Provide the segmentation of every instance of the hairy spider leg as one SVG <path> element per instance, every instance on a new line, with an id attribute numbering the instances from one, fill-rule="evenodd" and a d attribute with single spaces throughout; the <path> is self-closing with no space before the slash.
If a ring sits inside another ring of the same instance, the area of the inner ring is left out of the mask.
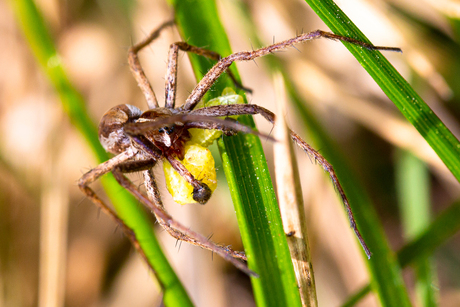
<path id="1" fill-rule="evenodd" d="M 179 50 L 186 52 L 190 52 L 213 60 L 218 61 L 222 59 L 222 56 L 218 53 L 204 48 L 193 46 L 185 42 L 176 42 L 171 44 L 169 50 L 167 71 L 165 77 L 165 107 L 171 109 L 175 108 L 176 87 L 177 71 L 178 62 L 177 62 Z M 226 72 L 236 87 L 250 93 L 253 91 L 245 87 L 238 81 L 232 72 L 229 70 Z"/>
<path id="2" fill-rule="evenodd" d="M 152 171 L 146 171 L 148 176 L 145 176 L 147 183 L 146 185 L 149 192 L 149 197 L 145 195 L 120 171 L 116 167 L 111 171 L 119 184 L 127 190 L 137 199 L 153 212 L 164 225 L 162 225 L 172 236 L 178 239 L 201 247 L 212 251 L 231 263 L 240 270 L 251 276 L 257 276 L 257 274 L 249 269 L 245 263 L 238 260 L 238 258 L 246 260 L 244 253 L 234 251 L 228 247 L 219 246 L 209 240 L 205 236 L 193 231 L 176 221 L 165 211 L 161 202 L 161 198 Z"/>
<path id="3" fill-rule="evenodd" d="M 347 197 L 331 164 L 317 151 L 302 139 L 296 133 L 289 129 L 291 138 L 301 149 L 314 158 L 329 175 L 342 200 L 347 213 L 350 224 L 365 252 L 369 259 L 372 254 L 368 247 L 358 229 Z M 258 114 L 262 115 L 266 120 L 273 124 L 275 123 L 275 114 L 268 110 L 260 106 L 249 104 L 232 105 L 212 106 L 190 111 L 190 114 L 206 116 L 214 116 L 218 117 L 221 116 L 238 115 L 249 114 L 253 115 Z"/>
<path id="4" fill-rule="evenodd" d="M 227 246 L 220 246 L 207 239 L 207 238 L 189 229 L 173 219 L 165 210 L 153 175 L 152 168 L 157 161 L 153 159 L 141 160 L 129 160 L 134 158 L 138 151 L 130 149 L 112 158 L 89 171 L 80 178 L 78 182 L 78 186 L 85 194 L 89 198 L 105 213 L 111 217 L 121 228 L 130 240 L 135 248 L 153 270 L 133 230 L 120 219 L 114 210 L 105 204 L 89 186 L 93 182 L 108 172 L 112 172 L 118 183 L 127 190 L 149 209 L 153 212 L 161 226 L 171 235 L 176 239 L 196 245 L 214 252 L 237 267 L 239 269 L 251 276 L 256 276 L 256 274 L 247 268 L 246 264 L 236 259 L 247 260 L 243 252 L 235 251 Z M 150 199 L 137 189 L 128 178 L 122 174 L 138 171 L 144 171 L 144 175 L 147 189 Z"/>
<path id="5" fill-rule="evenodd" d="M 123 128 L 125 132 L 132 137 L 137 138 L 152 129 L 157 129 L 166 125 L 179 122 L 184 124 L 186 128 L 195 128 L 220 130 L 229 135 L 233 135 L 237 132 L 249 133 L 257 135 L 274 141 L 274 138 L 262 132 L 257 131 L 232 119 L 226 119 L 214 118 L 217 117 L 226 116 L 225 111 L 217 112 L 213 109 L 217 108 L 225 106 L 214 106 L 212 107 L 207 107 L 195 110 L 186 114 L 179 114 L 164 118 L 159 118 L 154 121 L 150 121 L 134 123 L 126 123 Z M 206 110 L 209 110 L 215 113 L 206 114 Z M 229 111 L 228 116 L 233 115 Z M 215 114 L 225 114 L 223 115 L 213 115 Z M 238 105 L 242 107 L 246 105 Z"/>
<path id="6" fill-rule="evenodd" d="M 137 240 L 135 232 L 130 227 L 125 224 L 123 220 L 118 217 L 117 213 L 104 203 L 89 186 L 89 185 L 100 177 L 109 172 L 118 165 L 131 158 L 136 154 L 132 151 L 127 151 L 110 159 L 84 174 L 78 181 L 78 185 L 85 195 L 106 214 L 116 222 L 131 242 L 137 251 L 146 262 L 154 273 L 155 271 L 148 260 L 144 251 Z"/>
<path id="7" fill-rule="evenodd" d="M 208 201 L 212 195 L 212 191 L 207 184 L 195 178 L 187 168 L 178 160 L 174 157 L 170 155 L 164 156 L 171 165 L 185 180 L 193 186 L 193 199 L 199 203 L 204 205 Z"/>
<path id="8" fill-rule="evenodd" d="M 402 52 L 400 48 L 393 47 L 377 46 L 350 38 L 319 30 L 299 35 L 296 37 L 252 51 L 248 51 L 238 52 L 221 59 L 218 63 L 213 66 L 199 82 L 186 100 L 184 105 L 179 109 L 184 110 L 192 110 L 208 91 L 222 73 L 226 71 L 233 62 L 238 61 L 249 61 L 289 47 L 296 44 L 319 38 L 324 38 L 346 42 L 361 46 L 370 50 L 380 50 Z"/>
<path id="9" fill-rule="evenodd" d="M 128 53 L 128 63 L 131 71 L 146 99 L 149 109 L 159 108 L 158 101 L 151 85 L 147 77 L 146 76 L 138 57 L 138 53 L 144 48 L 154 41 L 161 33 L 166 28 L 174 25 L 174 20 L 170 20 L 162 24 L 156 29 L 151 32 L 145 39 L 129 48 Z M 203 48 L 192 46 L 184 42 L 177 42 L 170 45 L 167 70 L 165 78 L 165 107 L 168 108 L 173 109 L 175 105 L 177 70 L 178 62 L 177 64 L 178 52 L 180 50 L 190 52 L 218 61 L 222 58 L 218 53 Z M 248 92 L 252 92 L 252 90 L 246 88 L 237 80 L 232 72 L 228 70 L 228 74 L 235 86 Z"/>
<path id="10" fill-rule="evenodd" d="M 166 28 L 174 25 L 174 20 L 170 20 L 162 24 L 156 29 L 149 34 L 145 39 L 129 48 L 128 53 L 128 61 L 130 69 L 133 75 L 145 97 L 149 108 L 150 109 L 158 108 L 159 106 L 156 96 L 150 83 L 145 74 L 138 57 L 138 52 L 148 45 L 154 40 L 159 37 L 161 31 Z"/>
<path id="11" fill-rule="evenodd" d="M 162 202 L 158 188 L 155 182 L 155 178 L 153 172 L 153 168 L 157 161 L 152 159 L 145 160 L 137 160 L 124 162 L 116 166 L 112 171 L 120 172 L 118 176 L 114 175 L 117 181 L 124 187 L 126 186 L 119 179 L 123 177 L 122 181 L 129 181 L 133 189 L 134 186 L 130 180 L 122 174 L 143 171 L 146 189 L 151 202 L 143 204 L 156 216 L 158 222 L 172 237 L 215 252 L 221 256 L 223 252 L 226 254 L 237 259 L 248 260 L 243 252 L 235 251 L 228 247 L 219 246 L 211 241 L 203 241 L 204 236 L 198 236 L 193 232 L 178 222 L 175 222 L 171 216 L 166 211 Z M 240 267 L 241 262 L 236 262 L 230 261 L 235 264 L 235 266 Z M 138 198 L 142 203 L 145 199 L 145 195 L 142 200 Z M 228 256 L 223 258 L 228 260 Z M 134 196 L 138 195 L 133 193 Z"/>
<path id="12" fill-rule="evenodd" d="M 242 263 L 235 259 L 248 260 L 244 252 L 236 251 L 227 246 L 221 246 L 214 243 L 207 238 L 192 231 L 176 222 L 181 227 L 171 227 L 171 221 L 166 221 L 161 218 L 157 218 L 158 221 L 163 228 L 172 236 L 178 240 L 184 241 L 209 250 L 218 254 L 235 265 L 236 267 L 240 268 Z M 152 168 L 143 172 L 147 193 L 151 202 L 156 206 L 162 208 L 164 207 L 161 200 L 161 197 Z M 255 272 L 249 271 L 246 266 L 244 272 L 249 272 L 251 276 Z"/>

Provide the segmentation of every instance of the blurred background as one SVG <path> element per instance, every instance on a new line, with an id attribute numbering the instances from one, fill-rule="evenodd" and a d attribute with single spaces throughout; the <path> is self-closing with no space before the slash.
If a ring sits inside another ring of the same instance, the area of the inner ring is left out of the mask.
<path id="1" fill-rule="evenodd" d="M 97 163 L 87 145 L 65 116 L 57 95 L 33 57 L 7 1 L 0 3 L 0 35 L 3 46 L 0 53 L 0 306 L 43 306 L 48 293 L 59 293 L 56 301 L 67 306 L 160 306 L 161 294 L 146 266 L 114 223 L 100 212 L 77 188 L 76 181 Z M 400 165 L 408 155 L 416 160 L 426 181 L 419 193 L 426 195 L 429 214 L 434 217 L 460 196 L 459 184 L 423 139 L 401 114 L 341 43 L 318 39 L 278 54 L 310 109 L 342 150 L 372 199 L 393 250 L 399 250 L 409 235 L 404 227 L 398 183 L 405 174 Z M 127 63 L 127 49 L 161 23 L 172 18 L 173 14 L 166 1 L 154 0 L 127 1 L 123 0 L 74 1 L 36 0 L 37 5 L 45 17 L 71 81 L 84 97 L 95 123 L 113 105 L 128 103 L 146 110 L 146 102 L 131 75 Z M 384 54 L 456 136 L 460 137 L 460 62 L 459 27 L 460 3 L 452 1 L 435 1 L 354 0 L 336 2 L 374 44 L 400 47 L 404 52 Z M 321 306 L 339 306 L 350 295 L 369 282 L 366 266 L 333 186 L 323 171 L 298 150 L 298 157 L 309 230 L 319 302 Z M 217 4 L 234 52 L 259 48 L 251 38 L 253 30 L 265 45 L 292 37 L 301 32 L 327 28 L 303 1 L 239 1 L 219 0 Z M 199 306 L 254 306 L 249 278 L 209 252 L 184 244 L 178 244 L 161 229 L 156 229 L 165 251 L 195 303 Z M 220 243 L 243 250 L 225 177 L 219 172 L 219 186 L 207 206 L 181 206 L 171 201 L 159 166 L 156 171 L 167 210 L 184 224 Z M 437 251 L 432 261 L 436 277 L 432 285 L 438 295 L 440 306 L 460 306 L 460 238 L 456 236 Z M 141 61 L 160 101 L 164 91 L 164 76 L 169 43 L 182 40 L 173 27 L 163 32 L 160 38 L 142 52 Z M 248 101 L 276 110 L 272 81 L 261 60 L 237 64 L 244 84 L 253 89 Z M 177 103 L 182 104 L 196 82 L 186 56 L 180 55 Z M 303 126 L 297 123 L 296 112 L 290 110 L 285 114 L 288 123 L 308 141 L 308 135 Z M 413 302 L 417 305 L 413 271 L 406 269 L 404 274 Z M 45 286 L 53 268 L 60 279 L 55 291 Z M 272 126 L 256 116 L 257 128 L 269 133 Z M 264 141 L 268 163 L 273 166 L 272 143 Z M 369 294 L 359 306 L 377 306 L 375 298 Z M 142 185 L 141 175 L 131 177 L 138 185 Z M 101 186 L 95 183 L 93 189 L 103 194 Z M 51 270 L 44 263 L 56 263 Z"/>

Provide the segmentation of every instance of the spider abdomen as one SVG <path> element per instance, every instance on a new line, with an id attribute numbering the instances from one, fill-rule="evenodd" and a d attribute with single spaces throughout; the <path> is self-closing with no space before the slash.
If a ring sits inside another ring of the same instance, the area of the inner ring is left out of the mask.
<path id="1" fill-rule="evenodd" d="M 126 104 L 118 105 L 112 108 L 105 113 L 102 118 L 99 125 L 99 141 L 106 151 L 115 154 L 121 153 L 131 146 L 131 139 L 125 132 L 123 128 L 124 124 L 135 121 L 142 113 L 140 109 L 134 106 Z"/>

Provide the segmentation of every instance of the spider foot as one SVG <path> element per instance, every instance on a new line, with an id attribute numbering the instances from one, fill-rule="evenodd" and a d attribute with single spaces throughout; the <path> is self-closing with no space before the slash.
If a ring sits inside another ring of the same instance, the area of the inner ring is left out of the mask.
<path id="1" fill-rule="evenodd" d="M 209 200 L 212 194 L 212 192 L 210 188 L 204 183 L 200 182 L 200 184 L 194 187 L 193 194 L 193 199 L 199 203 L 203 205 Z"/>

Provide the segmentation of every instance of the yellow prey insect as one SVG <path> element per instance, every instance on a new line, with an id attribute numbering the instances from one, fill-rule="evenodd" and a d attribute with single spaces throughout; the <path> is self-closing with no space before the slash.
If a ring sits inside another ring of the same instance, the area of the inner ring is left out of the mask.
<path id="1" fill-rule="evenodd" d="M 185 150 L 184 159 L 180 161 L 191 174 L 198 180 L 208 185 L 213 193 L 217 186 L 216 172 L 214 159 L 207 147 L 209 146 L 222 135 L 222 131 L 218 130 L 209 130 L 193 128 L 189 129 L 191 139 L 185 143 Z M 165 161 L 163 165 L 167 188 L 176 203 L 183 205 L 189 203 L 198 203 L 193 198 L 193 186 L 189 183 L 173 168 L 169 162 Z M 199 103 L 197 108 L 233 104 L 244 104 L 243 96 L 237 95 L 232 88 L 226 88 L 222 95 L 205 103 Z M 236 118 L 234 115 L 232 118 Z"/>

